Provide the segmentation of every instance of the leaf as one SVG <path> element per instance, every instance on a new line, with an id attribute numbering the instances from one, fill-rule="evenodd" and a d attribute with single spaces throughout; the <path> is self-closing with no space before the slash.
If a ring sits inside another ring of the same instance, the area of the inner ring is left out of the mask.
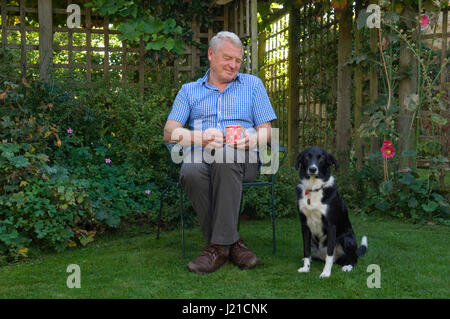
<path id="1" fill-rule="evenodd" d="M 414 112 L 417 108 L 419 104 L 419 97 L 417 94 L 413 93 L 408 95 L 404 98 L 404 101 L 403 101 L 406 106 L 407 110 L 410 112 Z"/>
<path id="2" fill-rule="evenodd" d="M 67 246 L 70 247 L 76 247 L 77 245 L 75 241 L 71 240 L 67 241 Z"/>
<path id="3" fill-rule="evenodd" d="M 380 186 L 380 191 L 383 193 L 388 193 L 392 191 L 394 184 L 392 181 L 384 181 Z"/>
<path id="4" fill-rule="evenodd" d="M 106 224 L 111 227 L 115 227 L 114 228 L 118 226 L 120 222 L 120 217 L 119 217 L 116 215 L 109 215 L 106 220 Z"/>
<path id="5" fill-rule="evenodd" d="M 390 203 L 389 203 L 385 201 L 381 201 L 383 202 L 379 202 L 374 206 L 378 209 L 382 211 L 385 211 L 391 207 Z"/>
<path id="6" fill-rule="evenodd" d="M 20 248 L 18 251 L 18 254 L 24 257 L 28 257 L 28 254 L 27 256 L 29 249 L 25 247 L 24 248 Z"/>
<path id="7" fill-rule="evenodd" d="M 401 157 L 414 157 L 418 155 L 418 152 L 415 150 L 406 150 L 402 152 Z"/>
<path id="8" fill-rule="evenodd" d="M 96 219 L 98 219 L 100 221 L 105 220 L 108 216 L 104 210 L 97 210 L 99 211 L 95 211 L 95 215 Z"/>
<path id="9" fill-rule="evenodd" d="M 439 194 L 434 192 L 433 191 L 432 196 L 434 199 L 435 200 L 438 202 L 442 202 L 442 204 L 445 200 L 445 198 Z"/>
<path id="10" fill-rule="evenodd" d="M 438 208 L 439 207 L 438 203 L 434 202 L 435 201 L 431 201 L 427 204 L 422 204 L 422 208 L 427 212 L 432 212 Z"/>
<path id="11" fill-rule="evenodd" d="M 413 175 L 408 173 L 406 174 L 402 174 L 401 178 L 399 178 L 399 182 L 400 182 L 405 185 L 409 185 L 415 181 L 415 179 Z"/>
<path id="12" fill-rule="evenodd" d="M 413 208 L 417 207 L 418 203 L 418 202 L 414 197 L 412 198 L 408 201 L 408 207 Z"/>
<path id="13" fill-rule="evenodd" d="M 17 156 L 9 159 L 10 163 L 16 167 L 18 168 L 23 167 L 27 167 L 29 166 L 29 162 L 28 159 L 23 156 Z"/>
<path id="14" fill-rule="evenodd" d="M 80 240 L 81 245 L 85 246 L 94 241 L 94 234 L 89 233 L 88 235 L 83 235 L 79 237 L 79 242 Z"/>
<path id="15" fill-rule="evenodd" d="M 362 54 L 351 58 L 344 63 L 344 66 L 349 65 L 358 65 L 362 63 L 362 62 L 367 60 L 368 58 L 367 54 Z"/>
<path id="16" fill-rule="evenodd" d="M 387 11 L 384 15 L 384 19 L 385 19 L 387 23 L 392 24 L 396 24 L 399 20 L 401 15 L 395 12 Z"/>
<path id="17" fill-rule="evenodd" d="M 168 51 L 172 50 L 175 44 L 175 42 L 173 38 L 169 38 L 169 40 L 168 38 L 164 46 Z"/>
<path id="18" fill-rule="evenodd" d="M 435 123 L 439 124 L 440 125 L 446 125 L 447 123 L 447 119 L 443 118 L 440 114 L 433 112 L 431 112 L 431 120 Z"/>

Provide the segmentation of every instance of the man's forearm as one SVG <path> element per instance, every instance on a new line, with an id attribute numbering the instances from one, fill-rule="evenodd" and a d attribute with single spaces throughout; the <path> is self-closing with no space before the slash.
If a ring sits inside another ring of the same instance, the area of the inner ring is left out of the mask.
<path id="1" fill-rule="evenodd" d="M 183 146 L 198 145 L 202 145 L 203 141 L 202 140 L 202 131 L 192 131 L 188 129 L 181 127 L 174 128 L 165 130 L 164 139 L 165 142 L 178 143 Z"/>
<path id="2" fill-rule="evenodd" d="M 272 128 L 270 124 L 263 124 L 257 127 L 257 141 L 258 145 L 267 145 L 271 140 L 271 133 Z"/>

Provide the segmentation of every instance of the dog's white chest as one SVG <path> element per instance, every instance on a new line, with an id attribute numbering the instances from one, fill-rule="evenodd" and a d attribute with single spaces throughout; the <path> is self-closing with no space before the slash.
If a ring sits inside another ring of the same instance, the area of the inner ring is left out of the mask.
<path id="1" fill-rule="evenodd" d="M 312 234 L 320 239 L 325 235 L 323 232 L 323 227 L 322 216 L 326 215 L 328 205 L 322 203 L 323 191 L 323 187 L 320 187 L 324 184 L 319 183 L 317 179 L 310 179 L 312 180 L 304 181 L 303 185 L 301 186 L 303 191 L 301 200 L 299 200 L 299 207 L 302 213 L 306 216 L 307 224 L 310 229 Z M 315 191 L 306 191 L 307 189 L 311 189 Z M 330 181 L 332 184 L 333 180 Z"/>
<path id="2" fill-rule="evenodd" d="M 306 217 L 308 227 L 310 228 L 312 234 L 320 238 L 323 235 L 322 226 L 323 228 L 322 217 L 326 214 L 327 206 L 321 202 L 323 190 L 320 190 L 316 192 L 311 192 L 306 195 L 304 194 L 302 199 L 299 202 L 300 209 Z"/>

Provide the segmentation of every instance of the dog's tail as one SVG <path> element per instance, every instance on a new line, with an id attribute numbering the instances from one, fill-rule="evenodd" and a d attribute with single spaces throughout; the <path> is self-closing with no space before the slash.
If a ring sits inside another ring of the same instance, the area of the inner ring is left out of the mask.
<path id="1" fill-rule="evenodd" d="M 357 250 L 357 256 L 360 257 L 365 254 L 368 247 L 367 238 L 367 236 L 363 236 L 362 238 L 360 247 Z"/>

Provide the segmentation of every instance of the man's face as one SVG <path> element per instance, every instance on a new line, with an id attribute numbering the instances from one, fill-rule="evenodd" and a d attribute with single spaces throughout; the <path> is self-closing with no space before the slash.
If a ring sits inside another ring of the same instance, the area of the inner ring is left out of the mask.
<path id="1" fill-rule="evenodd" d="M 208 54 L 208 58 L 210 62 L 210 71 L 216 80 L 223 82 L 231 82 L 239 72 L 242 60 L 242 49 L 236 46 L 231 42 L 227 40 L 224 40 L 220 48 L 215 52 L 209 47 Z"/>

